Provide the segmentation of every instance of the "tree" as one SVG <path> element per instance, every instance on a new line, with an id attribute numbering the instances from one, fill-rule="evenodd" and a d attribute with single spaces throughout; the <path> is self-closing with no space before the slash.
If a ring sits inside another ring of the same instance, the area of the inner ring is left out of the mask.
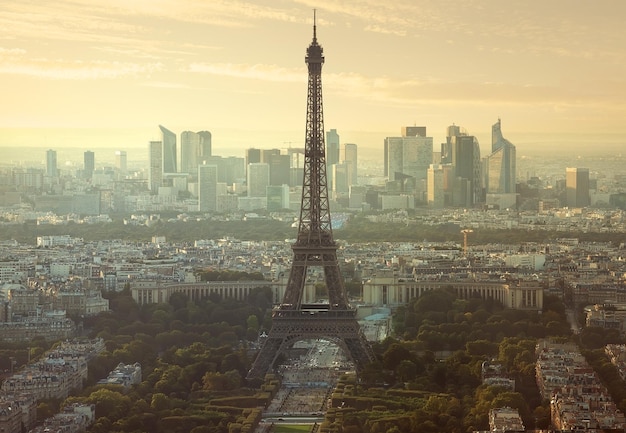
<path id="1" fill-rule="evenodd" d="M 167 396 L 163 393 L 161 393 L 157 392 L 152 395 L 152 397 L 150 405 L 151 409 L 152 409 L 158 412 L 162 411 L 169 408 L 169 400 Z"/>
<path id="2" fill-rule="evenodd" d="M 219 391 L 227 391 L 239 388 L 241 384 L 241 377 L 238 371 L 234 370 L 230 370 L 225 373 L 213 372 L 208 372 L 202 377 L 203 389 Z"/>
<path id="3" fill-rule="evenodd" d="M 254 314 L 250 315 L 249 315 L 246 321 L 247 327 L 248 329 L 252 329 L 256 331 L 260 330 L 259 329 L 259 322 L 258 317 Z"/>
<path id="4" fill-rule="evenodd" d="M 407 359 L 403 359 L 399 364 L 396 369 L 396 374 L 398 379 L 403 382 L 414 380 L 417 374 L 417 367 L 415 363 Z"/>
<path id="5" fill-rule="evenodd" d="M 408 349 L 398 343 L 392 343 L 389 347 L 383 354 L 383 366 L 385 369 L 395 371 L 401 361 L 406 360 L 411 360 L 412 356 Z"/>

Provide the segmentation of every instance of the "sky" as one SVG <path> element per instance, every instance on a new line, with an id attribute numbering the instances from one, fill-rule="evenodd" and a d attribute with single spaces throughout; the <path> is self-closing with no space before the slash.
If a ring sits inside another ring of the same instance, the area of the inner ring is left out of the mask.
<path id="1" fill-rule="evenodd" d="M 213 149 L 238 156 L 240 148 L 303 147 L 305 122 L 307 69 L 303 57 L 312 38 L 313 8 L 317 11 L 317 36 L 326 56 L 322 74 L 325 129 L 337 128 L 343 143 L 354 142 L 361 148 L 381 149 L 386 136 L 399 136 L 401 126 L 424 125 L 436 144 L 445 141 L 446 126 L 457 124 L 478 137 L 482 148 L 489 148 L 491 125 L 501 118 L 503 135 L 515 144 L 523 143 L 531 135 L 592 137 L 608 134 L 611 140 L 626 143 L 626 51 L 626 2 L 619 0 L 340 0 L 0 0 L 0 76 L 3 102 L 0 106 L 0 148 L 84 146 L 143 147 L 158 137 L 158 124 L 175 132 L 209 130 L 213 133 Z"/>

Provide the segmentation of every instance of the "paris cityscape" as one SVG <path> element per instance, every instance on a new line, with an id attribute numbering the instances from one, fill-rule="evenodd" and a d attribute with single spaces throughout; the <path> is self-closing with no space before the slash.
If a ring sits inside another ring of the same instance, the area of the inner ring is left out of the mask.
<path id="1" fill-rule="evenodd" d="M 150 11 L 116 2 L 112 10 L 86 2 L 60 2 L 62 25 L 52 24 L 56 12 L 36 4 L 10 6 L 0 19 L 25 40 L 23 47 L 0 48 L 0 74 L 72 83 L 78 93 L 85 78 L 120 80 L 105 92 L 121 95 L 130 88 L 111 67 L 144 74 L 159 91 L 181 87 L 157 78 L 166 68 L 154 59 L 166 52 L 182 57 L 195 50 L 221 51 L 190 40 L 175 46 L 176 34 L 193 34 L 196 25 L 241 28 L 263 19 L 294 26 L 294 58 L 305 52 L 306 71 L 259 64 L 245 72 L 233 64 L 194 63 L 185 74 L 255 75 L 301 87 L 300 110 L 285 107 L 284 95 L 262 108 L 303 126 L 298 136 L 291 125 L 282 132 L 261 131 L 256 139 L 224 133 L 233 128 L 217 114 L 203 125 L 193 115 L 185 127 L 178 113 L 170 115 L 176 129 L 158 121 L 110 143 L 92 129 L 94 140 L 61 140 L 52 132 L 70 128 L 14 124 L 0 130 L 0 373 L 0 430 L 8 432 L 374 433 L 624 431 L 626 427 L 626 209 L 625 136 L 610 121 L 622 108 L 602 99 L 603 83 L 573 100 L 555 91 L 532 92 L 534 113 L 522 116 L 525 103 L 501 102 L 502 115 L 483 111 L 498 91 L 468 111 L 453 112 L 456 122 L 425 113 L 415 121 L 373 125 L 379 131 L 359 134 L 336 105 L 345 102 L 342 86 L 357 93 L 387 83 L 386 100 L 377 89 L 369 97 L 403 105 L 385 76 L 360 87 L 332 66 L 342 17 L 369 22 L 363 33 L 403 39 L 415 21 L 396 14 L 418 11 L 429 17 L 430 31 L 461 18 L 426 0 L 417 7 L 401 0 L 376 14 L 352 2 L 339 9 L 323 1 L 305 18 L 284 2 L 280 8 L 255 0 L 236 5 L 207 6 L 188 0 L 184 9 L 165 3 Z M 563 31 L 584 19 L 608 25 L 621 14 L 573 7 L 553 33 L 540 30 L 541 17 L 552 16 L 554 5 L 535 5 L 534 14 L 508 5 L 502 9 L 520 19 L 511 29 L 495 25 L 492 32 L 508 39 L 514 30 L 529 44 L 542 40 L 550 56 L 579 57 L 559 47 Z M 117 56 L 133 55 L 153 63 L 146 68 L 107 60 L 73 62 L 74 73 L 49 61 L 67 54 L 59 40 L 71 41 L 77 51 L 86 40 Z M 139 37 L 140 48 L 130 50 L 121 37 L 152 31 L 144 17 L 160 17 L 172 33 L 159 49 Z M 37 23 L 47 35 L 52 57 L 32 57 L 28 66 L 18 64 L 30 53 L 28 29 Z M 535 117 L 535 123 L 572 122 L 569 134 L 518 132 L 522 121 Z M 449 33 L 447 44 L 470 38 L 485 52 L 481 32 Z M 623 67 L 609 42 L 600 53 L 585 51 L 581 58 L 601 57 Z M 480 17 L 491 1 L 477 7 L 457 5 L 459 15 Z M 570 35 L 587 51 L 587 26 Z M 605 115 L 582 114 L 586 105 L 605 108 Z M 452 107 L 442 92 L 436 105 L 444 112 Z M 233 92 L 228 104 L 248 110 Z M 253 106 L 256 92 L 240 88 Z M 127 117 L 135 105 L 130 91 L 126 109 Z M 52 95 L 64 85 L 40 87 Z M 25 30 L 9 24 L 21 16 Z M 495 41 L 491 52 L 508 55 Z M 438 99 L 425 87 L 421 97 Z M 369 55 L 380 51 L 371 39 Z M 93 111 L 105 109 L 105 96 Z M 503 18 L 494 10 L 486 20 Z M 258 40 L 274 34 L 267 27 Z M 409 79 L 394 89 L 408 89 Z"/>

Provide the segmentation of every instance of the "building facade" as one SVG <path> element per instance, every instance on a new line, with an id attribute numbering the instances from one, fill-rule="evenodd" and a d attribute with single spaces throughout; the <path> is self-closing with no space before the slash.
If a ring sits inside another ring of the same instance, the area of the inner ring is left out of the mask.
<path id="1" fill-rule="evenodd" d="M 200 131 L 198 132 L 186 131 L 181 132 L 181 158 L 180 171 L 185 173 L 194 174 L 198 166 L 199 165 L 203 164 L 206 157 L 211 156 L 212 148 L 212 134 L 208 131 Z"/>
<path id="2" fill-rule="evenodd" d="M 447 281 L 419 280 L 404 278 L 400 278 L 392 272 L 382 272 L 371 277 L 363 286 L 363 303 L 375 306 L 388 306 L 393 307 L 407 304 L 411 299 L 419 297 L 428 291 L 445 288 L 451 288 L 460 299 L 468 299 L 478 296 L 484 299 L 490 298 L 500 302 L 504 306 L 508 308 L 540 311 L 543 307 L 543 289 L 539 284 L 529 283 L 514 284 L 510 283 L 496 283 L 488 281 Z"/>
<path id="3" fill-rule="evenodd" d="M 247 197 L 266 197 L 266 188 L 269 184 L 269 165 L 265 163 L 252 163 L 248 164 L 247 179 Z"/>
<path id="4" fill-rule="evenodd" d="M 197 167 L 198 175 L 198 210 L 202 212 L 211 211 L 217 211 L 218 181 L 218 167 L 215 165 L 200 165 Z"/>
<path id="5" fill-rule="evenodd" d="M 51 177 L 58 177 L 57 155 L 57 151 L 51 149 L 46 152 L 46 176 Z"/>
<path id="6" fill-rule="evenodd" d="M 584 207 L 588 207 L 590 204 L 590 193 L 589 168 L 566 168 L 566 205 L 573 208 Z"/>
<path id="7" fill-rule="evenodd" d="M 176 134 L 163 126 L 159 125 L 161 135 L 162 151 L 162 173 L 177 173 L 177 143 Z"/>
<path id="8" fill-rule="evenodd" d="M 162 186 L 163 180 L 162 162 L 163 156 L 162 141 L 149 141 L 149 168 L 148 177 L 149 175 L 148 183 L 150 191 L 154 194 L 158 193 L 159 186 Z"/>

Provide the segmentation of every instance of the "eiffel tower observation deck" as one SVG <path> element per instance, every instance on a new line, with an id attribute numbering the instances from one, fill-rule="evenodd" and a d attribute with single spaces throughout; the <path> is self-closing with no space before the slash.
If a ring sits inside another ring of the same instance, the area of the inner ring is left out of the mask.
<path id="1" fill-rule="evenodd" d="M 374 355 L 356 319 L 356 310 L 350 307 L 341 276 L 337 259 L 337 246 L 333 238 L 327 184 L 323 114 L 321 73 L 324 61 L 323 50 L 317 41 L 315 17 L 314 16 L 313 39 L 307 50 L 305 61 L 308 67 L 308 85 L 303 186 L 298 234 L 295 242 L 292 246 L 293 260 L 282 304 L 273 310 L 272 327 L 248 374 L 247 379 L 263 378 L 266 373 L 272 371 L 279 356 L 286 353 L 298 340 L 325 339 L 337 344 L 354 364 L 357 370 L 361 370 L 366 364 L 374 361 Z M 329 304 L 303 304 L 303 296 L 309 267 L 322 267 L 329 300 Z"/>

